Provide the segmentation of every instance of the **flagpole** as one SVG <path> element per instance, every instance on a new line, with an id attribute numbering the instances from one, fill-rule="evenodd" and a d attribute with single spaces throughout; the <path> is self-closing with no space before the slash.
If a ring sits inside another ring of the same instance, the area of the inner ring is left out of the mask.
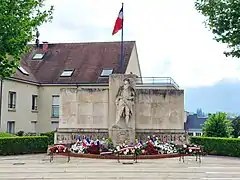
<path id="1" fill-rule="evenodd" d="M 124 3 L 122 3 L 122 13 L 123 17 L 121 18 L 123 18 L 122 23 L 121 38 L 121 49 L 120 60 L 120 64 L 122 73 L 124 73 L 124 54 L 123 39 L 123 30 L 124 26 L 123 28 L 124 17 L 124 13 L 123 9 Z"/>

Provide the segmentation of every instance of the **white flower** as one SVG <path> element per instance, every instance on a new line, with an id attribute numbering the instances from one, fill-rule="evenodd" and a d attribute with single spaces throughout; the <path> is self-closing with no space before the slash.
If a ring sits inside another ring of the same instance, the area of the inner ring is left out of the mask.
<path id="1" fill-rule="evenodd" d="M 124 151 L 124 155 L 127 155 L 127 151 Z"/>
<path id="2" fill-rule="evenodd" d="M 56 151 L 57 154 L 58 150 L 58 148 Z"/>
<path id="3" fill-rule="evenodd" d="M 190 154 L 192 151 L 192 149 L 189 149 Z"/>

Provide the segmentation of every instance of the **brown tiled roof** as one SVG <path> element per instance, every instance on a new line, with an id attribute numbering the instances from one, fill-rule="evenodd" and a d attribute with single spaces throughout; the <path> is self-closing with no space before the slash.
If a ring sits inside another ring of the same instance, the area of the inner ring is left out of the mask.
<path id="1" fill-rule="evenodd" d="M 96 42 L 94 43 L 68 43 L 52 44 L 48 44 L 48 49 L 43 59 L 41 60 L 32 60 L 32 58 L 36 53 L 43 52 L 41 44 L 39 49 L 32 45 L 31 46 L 32 48 L 30 52 L 23 56 L 20 65 L 30 74 L 27 76 L 25 75 L 18 70 L 14 76 L 14 78 L 30 81 L 41 83 L 61 84 L 62 83 L 92 83 L 103 82 L 107 81 L 107 78 L 99 78 L 103 68 L 112 68 L 114 73 L 121 73 L 120 66 L 120 42 Z M 134 46 L 136 41 L 124 41 L 124 72 L 125 72 Z M 71 77 L 59 77 L 65 69 L 75 69 Z"/>

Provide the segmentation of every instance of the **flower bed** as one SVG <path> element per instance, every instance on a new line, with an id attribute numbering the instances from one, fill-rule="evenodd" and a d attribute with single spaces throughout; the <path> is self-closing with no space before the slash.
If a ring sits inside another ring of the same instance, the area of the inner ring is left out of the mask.
<path id="1" fill-rule="evenodd" d="M 172 142 L 167 143 L 165 142 L 161 142 L 158 137 L 153 136 L 149 136 L 147 141 L 143 143 L 143 142 L 136 139 L 135 144 L 128 145 L 126 140 L 125 143 L 114 146 L 111 139 L 103 139 L 101 140 L 84 137 L 82 139 L 79 135 L 77 142 L 69 147 L 59 144 L 48 148 L 48 152 L 51 152 L 52 154 L 56 154 L 75 157 L 91 158 L 104 159 L 135 159 L 133 158 L 142 159 L 150 159 L 167 158 L 183 156 L 188 155 L 197 155 L 195 154 L 201 155 L 202 148 L 195 145 L 177 145 Z"/>
<path id="2" fill-rule="evenodd" d="M 173 141 L 168 143 L 164 142 L 162 142 L 157 138 L 159 137 L 151 136 L 153 137 L 148 137 L 147 141 L 143 143 L 143 142 L 136 139 L 136 140 L 135 144 L 130 144 L 129 146 L 126 140 L 125 143 L 114 146 L 111 140 L 112 139 L 104 139 L 100 140 L 96 139 L 95 140 L 84 137 L 83 138 L 79 137 L 76 143 L 72 145 L 70 149 L 72 153 L 81 154 L 94 154 L 103 156 L 116 155 L 133 155 L 135 154 L 139 156 L 140 155 L 148 155 L 169 154 L 174 154 L 178 153 L 178 151 L 176 146 Z"/>

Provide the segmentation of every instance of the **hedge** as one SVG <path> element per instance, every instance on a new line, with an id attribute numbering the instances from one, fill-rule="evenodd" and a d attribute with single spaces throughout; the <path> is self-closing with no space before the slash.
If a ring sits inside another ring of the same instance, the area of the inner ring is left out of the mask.
<path id="1" fill-rule="evenodd" d="M 0 137 L 14 137 L 15 135 L 8 133 L 4 132 L 0 132 Z"/>
<path id="2" fill-rule="evenodd" d="M 47 136 L 48 138 L 48 145 L 53 145 L 54 143 L 54 134 L 55 132 L 54 131 L 52 132 L 41 133 L 40 136 Z"/>
<path id="3" fill-rule="evenodd" d="M 240 138 L 224 138 L 206 137 L 191 137 L 190 139 L 191 143 L 200 145 L 204 146 L 204 151 L 206 151 L 206 153 L 214 155 L 231 156 L 236 157 L 240 157 Z"/>
<path id="4" fill-rule="evenodd" d="M 22 137 L 17 136 L 15 137 L 0 137 L 0 155 L 7 155 L 26 154 L 40 153 L 44 153 L 47 151 L 48 145 L 48 137 L 46 136 L 20 136 Z"/>

